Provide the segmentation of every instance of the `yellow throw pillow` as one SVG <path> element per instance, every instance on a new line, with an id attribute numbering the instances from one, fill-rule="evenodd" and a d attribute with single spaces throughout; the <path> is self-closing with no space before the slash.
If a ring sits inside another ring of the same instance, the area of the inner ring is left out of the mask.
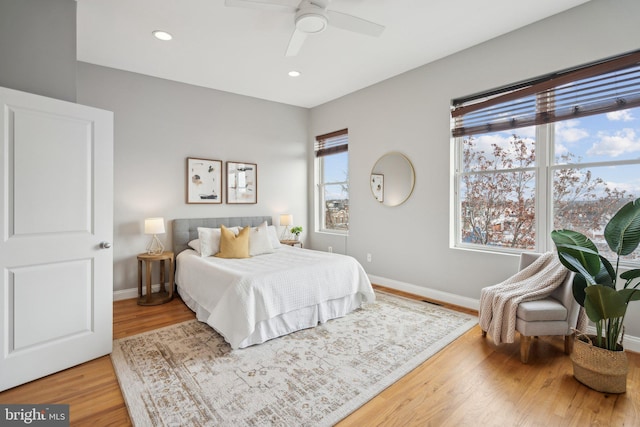
<path id="1" fill-rule="evenodd" d="M 250 227 L 246 227 L 241 230 L 237 236 L 229 229 L 222 225 L 221 228 L 220 251 L 214 255 L 215 257 L 226 258 L 250 258 L 249 249 L 249 239 Z"/>

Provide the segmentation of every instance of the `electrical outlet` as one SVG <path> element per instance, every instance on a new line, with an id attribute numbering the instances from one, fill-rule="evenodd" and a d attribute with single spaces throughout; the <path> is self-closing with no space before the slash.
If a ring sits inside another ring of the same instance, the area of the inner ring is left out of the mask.
<path id="1" fill-rule="evenodd" d="M 367 253 L 367 262 L 372 262 L 372 255 L 369 253 Z"/>
<path id="2" fill-rule="evenodd" d="M 328 252 L 331 253 L 333 252 L 333 247 L 331 246 L 328 247 Z"/>

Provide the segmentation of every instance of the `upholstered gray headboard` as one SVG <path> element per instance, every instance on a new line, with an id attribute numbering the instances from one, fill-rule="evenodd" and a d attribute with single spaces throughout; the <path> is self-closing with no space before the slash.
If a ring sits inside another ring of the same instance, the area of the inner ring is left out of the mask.
<path id="1" fill-rule="evenodd" d="M 251 217 L 233 217 L 211 218 L 200 218 L 178 219 L 173 219 L 172 229 L 173 251 L 176 257 L 182 251 L 188 248 L 188 242 L 198 238 L 197 227 L 218 228 L 222 225 L 229 227 L 239 226 L 243 227 L 248 226 L 257 226 L 261 224 L 265 221 L 272 226 L 272 216 L 253 216 Z"/>

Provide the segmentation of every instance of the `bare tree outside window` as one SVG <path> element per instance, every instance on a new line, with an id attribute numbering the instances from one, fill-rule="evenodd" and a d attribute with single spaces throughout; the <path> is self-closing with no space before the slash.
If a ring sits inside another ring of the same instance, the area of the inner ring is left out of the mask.
<path id="1" fill-rule="evenodd" d="M 530 137 L 522 137 L 514 133 L 507 139 L 503 133 L 499 133 L 465 137 L 462 142 L 462 172 L 459 177 L 460 241 L 465 244 L 525 250 L 533 250 L 536 246 L 536 141 Z M 595 162 L 584 163 L 582 158 L 567 150 L 556 148 L 560 152 L 550 167 L 550 201 L 552 205 L 552 228 L 577 230 L 590 237 L 602 252 L 609 250 L 603 235 L 604 227 L 612 215 L 623 205 L 637 196 L 638 178 L 640 171 L 639 164 L 629 164 L 629 160 L 612 164 L 605 159 Z M 626 177 L 628 182 L 617 182 L 602 177 L 613 169 L 617 171 L 617 176 Z M 544 230 L 545 236 L 552 230 Z M 534 133 L 525 129 L 523 133 Z M 593 147 L 597 146 L 595 142 L 591 142 Z"/>
<path id="2" fill-rule="evenodd" d="M 334 185 L 330 186 L 325 186 L 325 230 L 338 230 L 347 231 L 349 226 L 349 200 L 348 187 L 345 185 Z M 334 191 L 340 188 L 340 192 Z"/>
<path id="3" fill-rule="evenodd" d="M 535 174 L 531 169 L 535 164 L 535 141 L 528 139 L 523 139 L 514 134 L 504 143 L 491 142 L 488 151 L 481 149 L 474 137 L 465 138 L 463 142 L 463 171 L 473 171 L 473 173 L 462 175 L 460 189 L 461 199 L 462 241 L 468 243 L 522 249 L 531 249 L 535 247 Z"/>

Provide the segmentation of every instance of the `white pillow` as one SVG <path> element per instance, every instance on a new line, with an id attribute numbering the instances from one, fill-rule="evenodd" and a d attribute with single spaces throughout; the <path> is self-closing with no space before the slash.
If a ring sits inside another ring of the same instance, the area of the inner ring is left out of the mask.
<path id="1" fill-rule="evenodd" d="M 249 234 L 249 252 L 250 256 L 254 256 L 263 254 L 272 253 L 274 252 L 269 236 L 268 226 L 266 221 L 259 226 L 251 228 Z"/>
<path id="2" fill-rule="evenodd" d="M 197 227 L 200 250 L 199 251 L 201 257 L 205 257 L 212 256 L 220 251 L 220 246 L 221 232 L 220 228 L 213 228 Z M 239 227 L 229 227 L 228 229 L 234 232 L 237 236 L 239 232 Z"/>
<path id="3" fill-rule="evenodd" d="M 269 239 L 273 248 L 277 249 L 281 247 L 281 244 L 278 236 L 277 233 L 276 227 L 272 225 L 268 226 L 268 231 Z"/>
<path id="4" fill-rule="evenodd" d="M 200 240 L 198 239 L 194 239 L 188 243 L 188 246 L 193 249 L 199 253 L 200 253 Z"/>
<path id="5" fill-rule="evenodd" d="M 206 257 L 211 256 L 220 251 L 220 244 L 221 232 L 219 228 L 210 228 L 198 227 L 198 239 L 200 242 L 200 257 Z"/>

